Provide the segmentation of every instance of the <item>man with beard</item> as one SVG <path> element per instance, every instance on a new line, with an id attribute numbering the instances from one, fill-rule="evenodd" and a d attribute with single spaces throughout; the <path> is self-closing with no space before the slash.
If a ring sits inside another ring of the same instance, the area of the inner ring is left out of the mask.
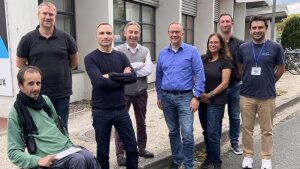
<path id="1" fill-rule="evenodd" d="M 252 168 L 254 152 L 253 142 L 253 131 L 255 123 L 256 115 L 258 115 L 258 119 L 261 131 L 261 169 L 271 169 L 272 144 L 273 144 L 272 136 L 273 116 L 275 108 L 275 101 L 276 95 L 275 84 L 280 78 L 284 72 L 284 53 L 282 47 L 278 43 L 270 41 L 265 38 L 268 26 L 266 17 L 261 16 L 254 16 L 250 18 L 249 29 L 252 39 L 252 41 L 242 44 L 239 49 L 237 55 L 238 68 L 243 82 L 240 93 L 240 104 L 243 130 L 242 137 L 243 152 L 244 158 L 242 164 L 242 168 Z"/>
<path id="2" fill-rule="evenodd" d="M 8 156 L 12 163 L 22 168 L 31 168 L 46 167 L 50 169 L 55 168 L 78 169 L 98 169 L 99 167 L 96 159 L 91 152 L 83 148 L 75 148 L 68 136 L 66 130 L 60 125 L 59 120 L 53 105 L 48 97 L 44 95 L 40 95 L 41 83 L 41 73 L 40 69 L 34 66 L 24 66 L 18 73 L 17 77 L 20 90 L 15 103 L 9 114 L 8 120 L 7 137 L 7 141 L 8 145 L 7 150 Z M 59 158 L 56 154 L 73 147 L 77 151 L 63 158 Z M 28 153 L 24 151 L 26 146 Z"/>

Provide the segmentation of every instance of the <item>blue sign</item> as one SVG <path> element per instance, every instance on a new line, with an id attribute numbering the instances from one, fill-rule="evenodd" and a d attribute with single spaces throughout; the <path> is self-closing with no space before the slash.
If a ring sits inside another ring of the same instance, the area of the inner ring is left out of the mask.
<path id="1" fill-rule="evenodd" d="M 8 51 L 1 36 L 0 37 L 0 58 L 9 58 Z"/>

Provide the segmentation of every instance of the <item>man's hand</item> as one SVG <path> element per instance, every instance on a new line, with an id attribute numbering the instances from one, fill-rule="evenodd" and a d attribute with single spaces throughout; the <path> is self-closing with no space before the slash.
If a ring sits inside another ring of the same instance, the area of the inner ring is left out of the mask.
<path id="1" fill-rule="evenodd" d="M 131 73 L 131 68 L 130 67 L 126 67 L 123 72 L 124 73 Z"/>
<path id="2" fill-rule="evenodd" d="M 109 79 L 109 75 L 108 74 L 104 74 L 103 77 L 104 78 L 105 78 Z"/>
<path id="3" fill-rule="evenodd" d="M 157 103 L 158 108 L 162 110 L 163 110 L 162 104 L 160 100 L 158 100 Z"/>
<path id="4" fill-rule="evenodd" d="M 199 102 L 196 98 L 192 98 L 190 104 L 190 109 L 193 113 L 197 110 L 199 106 Z"/>
<path id="5" fill-rule="evenodd" d="M 52 164 L 54 160 L 54 155 L 48 155 L 44 157 L 39 159 L 38 164 L 38 166 L 46 167 L 50 167 Z"/>
<path id="6" fill-rule="evenodd" d="M 209 101 L 210 97 L 210 95 L 206 93 L 203 93 L 201 97 L 201 100 L 200 101 L 204 103 L 210 103 L 210 99 Z"/>

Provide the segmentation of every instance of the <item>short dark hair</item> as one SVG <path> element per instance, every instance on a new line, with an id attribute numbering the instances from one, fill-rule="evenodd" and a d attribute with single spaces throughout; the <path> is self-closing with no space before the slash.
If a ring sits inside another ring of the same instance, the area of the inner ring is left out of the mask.
<path id="1" fill-rule="evenodd" d="M 111 27 L 112 29 L 112 26 L 108 23 L 101 23 L 96 27 L 98 28 L 103 25 L 107 25 Z"/>
<path id="2" fill-rule="evenodd" d="M 229 16 L 230 17 L 232 22 L 233 22 L 233 17 L 228 13 L 222 13 L 219 17 L 218 22 L 220 22 L 220 18 L 224 16 Z"/>
<path id="3" fill-rule="evenodd" d="M 251 25 L 253 21 L 263 21 L 265 25 L 266 28 L 268 28 L 267 18 L 263 16 L 259 15 L 254 15 L 256 16 L 252 16 L 250 19 L 249 24 L 249 29 L 251 29 Z"/>
<path id="4" fill-rule="evenodd" d="M 42 77 L 42 75 L 41 71 L 38 67 L 29 65 L 26 65 L 20 69 L 17 75 L 17 79 L 19 84 L 23 84 L 24 82 L 24 75 L 26 72 L 35 73 L 39 73 Z"/>

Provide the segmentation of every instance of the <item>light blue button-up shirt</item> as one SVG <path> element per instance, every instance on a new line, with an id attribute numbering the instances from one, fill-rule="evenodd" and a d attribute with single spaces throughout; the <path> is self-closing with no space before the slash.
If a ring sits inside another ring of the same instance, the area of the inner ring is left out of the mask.
<path id="1" fill-rule="evenodd" d="M 178 50 L 175 53 L 172 49 L 170 44 L 169 47 L 165 48 L 160 51 L 156 67 L 156 83 L 157 97 L 159 101 L 161 98 L 162 90 L 177 90 L 181 91 L 188 90 L 193 90 L 195 96 L 200 96 L 204 91 L 205 81 L 205 77 L 203 65 L 201 58 L 198 51 L 196 47 L 190 45 L 182 42 Z"/>

